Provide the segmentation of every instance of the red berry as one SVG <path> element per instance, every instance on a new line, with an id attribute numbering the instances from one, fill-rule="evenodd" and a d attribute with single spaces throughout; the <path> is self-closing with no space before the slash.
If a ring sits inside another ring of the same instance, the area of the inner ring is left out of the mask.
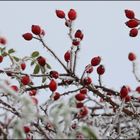
<path id="1" fill-rule="evenodd" d="M 16 92 L 18 92 L 19 89 L 18 88 L 16 85 L 12 85 L 11 88 L 13 90 Z"/>
<path id="2" fill-rule="evenodd" d="M 50 71 L 50 76 L 53 78 L 57 79 L 59 77 L 59 73 L 56 71 Z"/>
<path id="3" fill-rule="evenodd" d="M 24 85 L 28 85 L 31 81 L 30 82 L 30 77 L 26 75 L 21 78 L 21 83 Z"/>
<path id="4" fill-rule="evenodd" d="M 91 64 L 92 66 L 96 66 L 100 64 L 101 60 L 101 58 L 102 57 L 98 56 L 91 59 Z"/>
<path id="5" fill-rule="evenodd" d="M 92 73 L 93 71 L 93 65 L 92 67 L 89 63 L 89 65 L 87 65 L 85 69 L 86 69 L 86 73 Z"/>
<path id="6" fill-rule="evenodd" d="M 34 105 L 37 105 L 38 103 L 38 99 L 34 97 L 31 97 L 31 99 Z"/>
<path id="7" fill-rule="evenodd" d="M 128 94 L 129 92 L 127 87 L 125 86 L 123 86 L 120 91 L 120 96 L 121 98 L 125 98 Z"/>
<path id="8" fill-rule="evenodd" d="M 70 51 L 67 51 L 64 56 L 65 61 L 68 62 L 70 61 L 70 55 L 71 57 Z"/>
<path id="9" fill-rule="evenodd" d="M 28 126 L 24 126 L 23 128 L 25 133 L 29 133 L 30 132 L 30 128 Z"/>
<path id="10" fill-rule="evenodd" d="M 35 90 L 31 90 L 29 93 L 30 96 L 35 96 L 37 93 L 37 91 Z"/>
<path id="11" fill-rule="evenodd" d="M 24 70 L 25 70 L 26 66 L 26 64 L 25 63 L 21 63 L 21 69 Z"/>
<path id="12" fill-rule="evenodd" d="M 7 41 L 4 37 L 0 37 L 0 44 L 5 45 L 6 45 Z"/>
<path id="13" fill-rule="evenodd" d="M 134 19 L 135 17 L 135 13 L 131 10 L 126 9 L 125 12 L 126 17 L 130 19 Z"/>
<path id="14" fill-rule="evenodd" d="M 32 40 L 33 36 L 31 33 L 26 33 L 22 35 L 23 38 L 28 41 Z"/>
<path id="15" fill-rule="evenodd" d="M 40 35 L 45 36 L 45 34 L 46 34 L 44 30 L 42 28 L 41 33 L 42 34 Z"/>
<path id="16" fill-rule="evenodd" d="M 58 100 L 60 97 L 61 96 L 60 93 L 56 92 L 55 91 L 53 98 L 54 100 Z"/>
<path id="17" fill-rule="evenodd" d="M 86 98 L 85 95 L 86 94 L 82 94 L 80 93 L 75 95 L 76 100 L 81 101 L 82 101 Z"/>
<path id="18" fill-rule="evenodd" d="M 130 20 L 125 23 L 129 28 L 133 28 L 138 26 L 139 24 L 139 22 L 137 20 L 133 19 Z"/>
<path id="19" fill-rule="evenodd" d="M 84 106 L 84 107 L 81 108 L 80 113 L 81 117 L 85 117 L 88 113 L 88 108 Z"/>
<path id="20" fill-rule="evenodd" d="M 46 59 L 43 57 L 41 56 L 37 58 L 37 60 L 39 64 L 39 65 L 44 66 L 45 66 L 46 62 Z"/>
<path id="21" fill-rule="evenodd" d="M 57 17 L 61 18 L 65 18 L 65 15 L 64 11 L 60 10 L 56 10 L 56 13 Z"/>
<path id="22" fill-rule="evenodd" d="M 71 20 L 75 20 L 77 16 L 77 14 L 75 10 L 74 9 L 70 9 L 70 11 L 68 13 L 68 18 Z"/>
<path id="23" fill-rule="evenodd" d="M 136 37 L 138 34 L 138 29 L 134 28 L 130 30 L 129 35 L 131 37 Z"/>
<path id="24" fill-rule="evenodd" d="M 99 75 L 103 75 L 105 71 L 105 67 L 102 65 L 100 65 L 99 67 L 98 65 L 97 72 Z"/>
<path id="25" fill-rule="evenodd" d="M 53 93 L 57 88 L 57 84 L 55 80 L 53 79 L 52 79 L 49 84 L 49 88 Z"/>
<path id="26" fill-rule="evenodd" d="M 81 102 L 77 103 L 76 104 L 76 108 L 81 108 L 85 105 Z"/>
<path id="27" fill-rule="evenodd" d="M 3 56 L 0 56 L 0 64 L 3 60 Z"/>
<path id="28" fill-rule="evenodd" d="M 131 62 L 132 61 L 136 60 L 136 55 L 132 52 L 130 52 L 128 56 L 128 58 Z"/>
<path id="29" fill-rule="evenodd" d="M 84 84 L 87 85 L 91 84 L 92 83 L 92 79 L 90 77 L 86 77 L 84 80 Z"/>
<path id="30" fill-rule="evenodd" d="M 131 96 L 128 96 L 128 94 L 125 98 L 125 102 L 129 102 L 131 100 Z"/>
<path id="31" fill-rule="evenodd" d="M 78 46 L 80 43 L 80 41 L 77 41 L 75 38 L 72 43 L 74 46 Z"/>
<path id="32" fill-rule="evenodd" d="M 87 94 L 88 90 L 87 88 L 84 88 L 80 90 L 80 93 L 83 94 Z"/>
<path id="33" fill-rule="evenodd" d="M 40 35 L 42 31 L 41 27 L 38 25 L 32 25 L 31 29 L 32 33 L 34 33 L 36 35 Z"/>
<path id="34" fill-rule="evenodd" d="M 136 89 L 137 92 L 140 93 L 140 87 L 139 85 Z"/>
<path id="35" fill-rule="evenodd" d="M 83 39 L 83 35 L 82 31 L 78 29 L 75 34 L 75 38 L 80 38 L 82 40 Z"/>

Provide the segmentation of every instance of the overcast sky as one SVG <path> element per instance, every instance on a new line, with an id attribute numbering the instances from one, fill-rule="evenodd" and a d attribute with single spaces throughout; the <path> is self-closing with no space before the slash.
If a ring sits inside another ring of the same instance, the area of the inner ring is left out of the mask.
<path id="1" fill-rule="evenodd" d="M 106 68 L 106 71 L 103 77 L 103 84 L 109 87 L 113 87 L 118 90 L 123 84 L 131 85 L 134 89 L 140 83 L 137 83 L 132 73 L 132 66 L 128 59 L 128 53 L 133 50 L 137 55 L 139 63 L 140 61 L 140 36 L 133 38 L 129 38 L 129 28 L 126 27 L 124 23 L 125 23 L 127 19 L 124 14 L 124 9 L 131 9 L 135 11 L 137 18 L 140 18 L 140 1 L 98 1 L 93 1 L 89 2 L 81 1 L 67 1 L 69 2 L 64 1 L 60 2 L 52 1 L 44 1 L 39 2 L 35 1 L 5 1 L 1 1 L 0 4 L 0 35 L 3 36 L 4 35 L 8 40 L 8 48 L 15 48 L 17 51 L 17 55 L 23 56 L 30 55 L 33 50 L 39 50 L 43 56 L 47 58 L 48 63 L 52 64 L 52 67 L 57 69 L 58 71 L 62 70 L 58 63 L 54 60 L 50 54 L 43 49 L 40 43 L 36 41 L 32 41 L 28 42 L 22 38 L 22 34 L 26 32 L 30 32 L 30 28 L 32 24 L 39 24 L 46 31 L 46 35 L 45 39 L 48 43 L 48 45 L 63 60 L 63 54 L 69 49 L 71 44 L 69 39 L 67 35 L 68 29 L 64 25 L 64 21 L 56 17 L 55 12 L 56 9 L 62 9 L 67 13 L 71 7 L 76 10 L 78 14 L 78 18 L 76 20 L 74 24 L 74 29 L 82 29 L 84 35 L 84 39 L 81 45 L 81 50 L 78 56 L 78 60 L 77 71 L 76 71 L 79 75 L 83 72 L 85 65 L 89 64 L 92 57 L 100 55 L 103 59 L 102 64 L 104 64 Z M 95 70 L 91 76 L 93 79 L 93 84 L 98 82 Z M 0 68 L 2 65 L 0 63 Z"/>

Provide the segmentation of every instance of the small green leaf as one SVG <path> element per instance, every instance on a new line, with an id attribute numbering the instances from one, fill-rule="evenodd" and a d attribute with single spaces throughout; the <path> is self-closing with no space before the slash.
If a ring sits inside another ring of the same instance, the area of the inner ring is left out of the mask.
<path id="1" fill-rule="evenodd" d="M 37 63 L 34 69 L 34 73 L 33 71 L 34 74 L 38 74 L 40 70 L 40 67 Z"/>
<path id="2" fill-rule="evenodd" d="M 13 49 L 9 49 L 8 52 L 10 54 L 15 52 L 15 50 Z"/>
<path id="3" fill-rule="evenodd" d="M 42 77 L 42 83 L 44 83 L 45 82 L 47 78 L 46 77 Z"/>
<path id="4" fill-rule="evenodd" d="M 46 64 L 47 68 L 50 69 L 51 69 L 51 67 L 47 62 Z"/>
<path id="5" fill-rule="evenodd" d="M 38 56 L 39 56 L 39 52 L 38 51 L 34 51 L 31 56 L 34 58 Z"/>
<path id="6" fill-rule="evenodd" d="M 6 47 L 2 47 L 4 48 L 1 48 L 1 53 L 4 53 L 6 49 Z"/>
<path id="7" fill-rule="evenodd" d="M 31 66 L 35 64 L 35 61 L 32 61 L 31 64 Z"/>
<path id="8" fill-rule="evenodd" d="M 14 56 L 13 55 L 14 60 L 18 62 L 19 60 L 19 58 Z"/>

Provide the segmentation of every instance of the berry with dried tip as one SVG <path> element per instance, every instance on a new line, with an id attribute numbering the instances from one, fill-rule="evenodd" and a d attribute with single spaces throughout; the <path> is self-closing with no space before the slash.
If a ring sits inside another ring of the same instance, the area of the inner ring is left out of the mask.
<path id="1" fill-rule="evenodd" d="M 31 29 L 32 33 L 34 33 L 36 35 L 40 35 L 42 31 L 41 27 L 38 25 L 32 25 Z"/>
<path id="2" fill-rule="evenodd" d="M 37 60 L 39 65 L 44 66 L 45 66 L 46 62 L 46 59 L 44 57 L 40 56 L 37 58 Z"/>
<path id="3" fill-rule="evenodd" d="M 90 65 L 87 65 L 85 69 L 86 69 L 86 73 L 92 73 L 93 71 L 93 66 L 89 64 Z"/>
<path id="4" fill-rule="evenodd" d="M 26 64 L 25 63 L 21 63 L 21 65 L 20 65 L 22 70 L 25 70 L 26 66 Z"/>
<path id="5" fill-rule="evenodd" d="M 71 57 L 70 51 L 67 51 L 64 56 L 65 61 L 68 62 L 70 61 L 70 55 Z"/>
<path id="6" fill-rule="evenodd" d="M 77 41 L 75 38 L 72 43 L 74 46 L 79 46 L 80 42 L 81 41 Z"/>
<path id="7" fill-rule="evenodd" d="M 128 55 L 128 59 L 131 61 L 137 60 L 136 59 L 136 55 L 132 52 L 131 51 Z"/>
<path id="8" fill-rule="evenodd" d="M 122 99 L 126 97 L 128 95 L 129 91 L 127 87 L 126 86 L 122 86 L 121 90 L 120 91 L 120 96 Z"/>
<path id="9" fill-rule="evenodd" d="M 32 40 L 33 36 L 31 33 L 26 33 L 22 35 L 23 38 L 28 41 Z"/>
<path id="10" fill-rule="evenodd" d="M 129 35 L 131 37 L 136 37 L 138 34 L 138 29 L 134 28 L 130 30 Z"/>
<path id="11" fill-rule="evenodd" d="M 86 77 L 84 80 L 84 84 L 86 85 L 90 85 L 92 83 L 92 79 L 90 77 Z"/>
<path id="12" fill-rule="evenodd" d="M 98 56 L 91 59 L 91 64 L 92 66 L 96 66 L 100 64 L 101 60 L 101 58 L 102 57 Z"/>
<path id="13" fill-rule="evenodd" d="M 71 20 L 75 20 L 77 16 L 77 14 L 75 10 L 74 9 L 70 9 L 68 13 L 68 18 Z"/>
<path id="14" fill-rule="evenodd" d="M 7 41 L 4 37 L 0 37 L 0 44 L 5 45 L 6 45 Z"/>
<path id="15" fill-rule="evenodd" d="M 125 12 L 126 17 L 130 19 L 134 19 L 135 18 L 135 14 L 134 11 L 126 9 Z"/>
<path id="16" fill-rule="evenodd" d="M 56 91 L 57 87 L 57 84 L 55 80 L 53 79 L 52 79 L 49 84 L 49 88 L 52 92 Z"/>
<path id="17" fill-rule="evenodd" d="M 21 79 L 21 83 L 24 85 L 28 85 L 31 81 L 29 76 L 27 75 L 23 76 Z"/>
<path id="18" fill-rule="evenodd" d="M 55 91 L 53 98 L 54 100 L 58 100 L 60 97 L 61 96 L 60 93 L 56 92 Z"/>
<path id="19" fill-rule="evenodd" d="M 0 56 L 0 63 L 3 62 L 3 56 Z"/>
<path id="20" fill-rule="evenodd" d="M 13 90 L 16 92 L 18 92 L 19 89 L 18 88 L 16 85 L 12 85 L 11 88 Z"/>
<path id="21" fill-rule="evenodd" d="M 30 131 L 30 127 L 28 126 L 24 126 L 23 128 L 25 133 L 29 133 Z"/>
<path id="22" fill-rule="evenodd" d="M 29 93 L 30 96 L 35 96 L 37 94 L 37 90 L 31 90 Z"/>
<path id="23" fill-rule="evenodd" d="M 139 85 L 136 89 L 137 92 L 140 93 L 140 87 Z"/>
<path id="24" fill-rule="evenodd" d="M 75 34 L 75 38 L 80 38 L 82 41 L 83 37 L 83 34 L 81 30 L 79 29 L 78 29 Z"/>
<path id="25" fill-rule="evenodd" d="M 57 17 L 62 18 L 60 19 L 65 18 L 65 14 L 64 11 L 60 10 L 56 10 L 56 13 Z"/>
<path id="26" fill-rule="evenodd" d="M 76 103 L 76 108 L 81 108 L 85 105 L 81 102 L 77 102 L 79 103 Z"/>
<path id="27" fill-rule="evenodd" d="M 82 101 L 86 98 L 85 94 L 79 93 L 75 95 L 76 100 L 81 101 Z"/>
<path id="28" fill-rule="evenodd" d="M 97 72 L 99 75 L 103 75 L 105 71 L 105 67 L 102 65 L 100 65 L 99 67 L 98 65 Z"/>
<path id="29" fill-rule="evenodd" d="M 138 20 L 134 19 L 132 19 L 128 21 L 125 23 L 129 28 L 134 28 L 138 26 L 139 24 Z"/>
<path id="30" fill-rule="evenodd" d="M 80 116 L 83 117 L 87 116 L 88 114 L 88 108 L 84 106 L 84 107 L 81 108 L 80 112 Z"/>
<path id="31" fill-rule="evenodd" d="M 50 71 L 50 76 L 53 78 L 57 79 L 59 77 L 59 73 L 56 71 Z"/>

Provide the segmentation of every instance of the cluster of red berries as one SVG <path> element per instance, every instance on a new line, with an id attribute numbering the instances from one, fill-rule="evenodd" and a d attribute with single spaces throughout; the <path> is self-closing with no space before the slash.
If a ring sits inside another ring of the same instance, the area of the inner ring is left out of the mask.
<path id="1" fill-rule="evenodd" d="M 138 29 L 140 28 L 135 28 L 139 26 L 137 25 L 140 25 L 140 19 L 139 21 L 136 17 L 135 19 L 135 15 L 134 11 L 126 9 L 125 12 L 126 17 L 130 20 L 125 23 L 127 27 L 128 26 L 130 28 L 132 28 L 129 33 L 129 36 L 134 37 L 136 37 L 138 34 Z"/>
<path id="2" fill-rule="evenodd" d="M 45 35 L 45 31 L 39 25 L 33 25 L 31 26 L 31 31 L 32 31 L 32 33 L 30 33 L 28 32 L 22 35 L 22 36 L 25 40 L 29 41 L 32 40 L 33 37 L 33 34 L 38 36 L 44 36 Z M 32 33 L 34 33 L 32 34 Z"/>

